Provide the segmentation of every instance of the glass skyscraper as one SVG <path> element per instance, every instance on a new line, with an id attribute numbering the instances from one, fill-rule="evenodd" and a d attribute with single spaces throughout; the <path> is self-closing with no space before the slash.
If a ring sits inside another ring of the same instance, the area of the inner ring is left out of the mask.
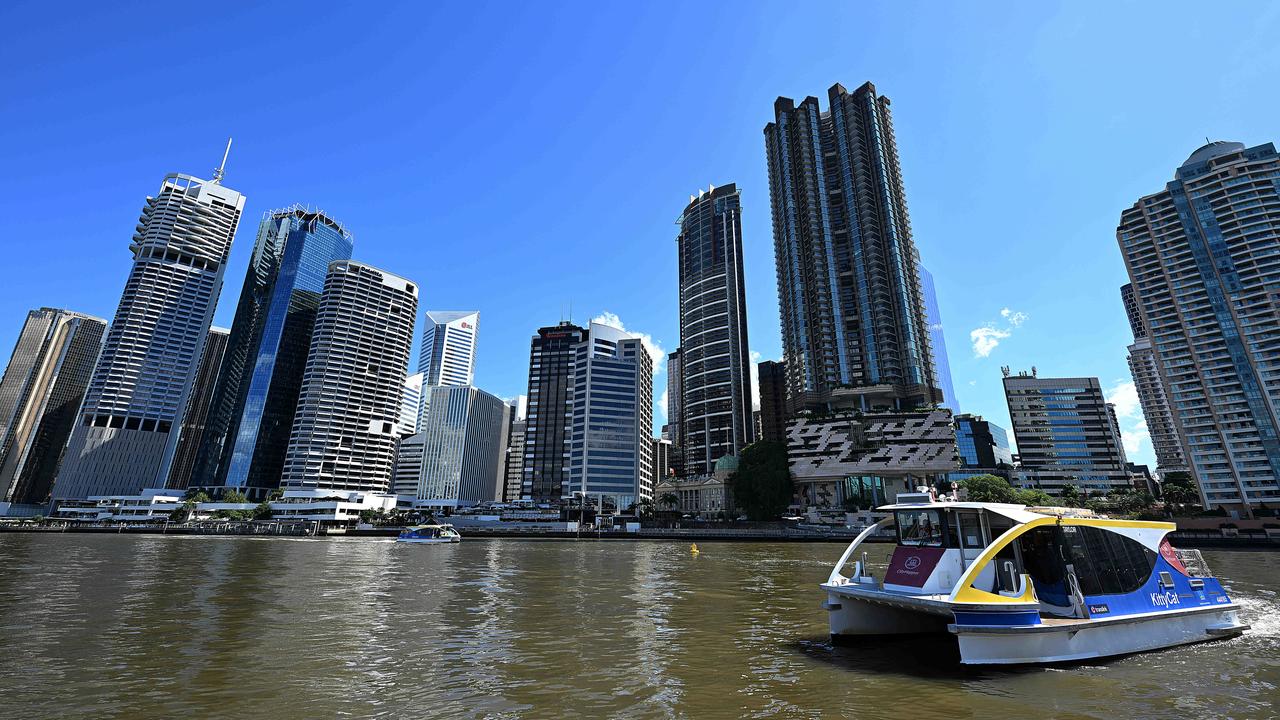
<path id="1" fill-rule="evenodd" d="M 1253 506 L 1280 504 L 1280 370 L 1275 358 L 1280 356 L 1280 179 L 1280 157 L 1272 143 L 1254 146 L 1222 141 L 1209 143 L 1192 153 L 1161 191 L 1141 198 L 1121 215 L 1117 237 L 1186 459 L 1208 506 L 1250 512 Z"/>
<path id="2" fill-rule="evenodd" d="M 211 416 L 192 482 L 218 493 L 236 489 L 257 500 L 279 485 L 319 303 L 330 263 L 350 258 L 353 246 L 352 234 L 339 222 L 323 213 L 297 205 L 267 213 L 262 222 L 233 323 L 226 356 L 214 393 Z"/>
<path id="3" fill-rule="evenodd" d="M 211 323 L 230 248 L 244 206 L 244 196 L 215 180 L 209 181 L 182 174 L 166 176 L 157 195 L 147 200 L 130 246 L 134 262 L 92 378 L 53 491 L 54 499 L 135 493 L 145 487 L 162 487 L 167 479 L 179 436 L 175 430 L 186 404 Z"/>
<path id="4" fill-rule="evenodd" d="M 919 267 L 926 314 L 926 319 L 936 375 L 942 395 L 942 405 L 950 410 L 955 414 L 961 412 L 955 393 L 944 336 L 942 321 L 932 274 L 924 266 Z"/>
<path id="5" fill-rule="evenodd" d="M 574 374 L 576 347 L 587 335 L 586 329 L 563 320 L 558 325 L 540 328 L 531 341 L 525 456 L 522 471 L 521 496 L 539 503 L 559 503 L 564 494 L 568 478 L 567 459 L 574 392 Z"/>
<path id="6" fill-rule="evenodd" d="M 793 413 L 806 407 L 829 405 L 833 392 L 843 390 L 867 407 L 912 407 L 941 401 L 931 351 L 916 248 L 912 236 L 888 101 L 868 82 L 851 93 L 838 83 L 829 90 L 829 111 L 822 111 L 816 97 L 807 97 L 798 105 L 791 99 L 779 97 L 774 105 L 775 119 L 764 128 L 766 145 L 788 400 Z"/>
<path id="7" fill-rule="evenodd" d="M 183 415 L 178 443 L 166 486 L 172 489 L 188 489 L 198 453 L 207 429 L 213 395 L 229 338 L 229 330 L 211 326 L 205 345 L 189 399 Z"/>
<path id="8" fill-rule="evenodd" d="M 681 472 L 691 475 L 710 474 L 719 458 L 737 454 L 755 439 L 751 405 L 750 368 L 743 272 L 740 193 L 732 183 L 693 196 L 679 218 L 680 230 L 678 237 L 680 358 L 675 371 L 680 374 L 679 436 L 672 439 L 682 454 Z"/>

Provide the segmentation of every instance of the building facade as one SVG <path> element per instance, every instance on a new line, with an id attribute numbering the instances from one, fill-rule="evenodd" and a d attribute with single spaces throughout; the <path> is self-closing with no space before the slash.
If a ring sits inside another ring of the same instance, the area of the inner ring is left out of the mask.
<path id="1" fill-rule="evenodd" d="M 961 469 L 951 474 L 950 479 L 957 480 L 963 477 L 978 474 L 995 474 L 1013 480 L 1013 459 L 1006 431 L 1001 427 L 979 416 L 968 414 L 961 414 L 954 417 L 957 450 Z"/>
<path id="2" fill-rule="evenodd" d="M 672 475 L 670 460 L 672 452 L 672 443 L 666 439 L 656 437 L 651 439 L 651 454 L 654 471 L 653 476 L 655 485 L 664 480 L 669 479 Z"/>
<path id="3" fill-rule="evenodd" d="M 1106 492 L 1131 485 L 1126 466 L 1126 458 L 1112 407 L 1106 403 L 1098 378 L 1054 378 L 1038 377 L 1034 370 L 1030 373 L 1009 374 L 1006 367 L 1003 383 L 1021 463 L 1019 484 L 1058 495 L 1066 484 L 1091 492 Z"/>
<path id="4" fill-rule="evenodd" d="M 561 501 L 569 501 L 578 493 L 594 498 L 603 511 L 612 502 L 616 510 L 624 510 L 640 500 L 652 498 L 653 476 L 652 449 L 652 379 L 653 359 L 645 348 L 641 338 L 614 327 L 592 322 L 586 337 L 574 347 L 574 359 L 568 480 Z"/>
<path id="5" fill-rule="evenodd" d="M 421 472 L 412 496 L 415 507 L 454 508 L 503 499 L 505 480 L 504 458 L 512 407 L 500 399 L 473 386 L 430 386 L 429 406 L 422 423 L 421 442 Z"/>
<path id="6" fill-rule="evenodd" d="M 196 461 L 195 482 L 217 496 L 228 489 L 240 492 L 259 500 L 279 485 L 321 293 L 331 262 L 350 258 L 353 247 L 352 235 L 341 223 L 324 213 L 296 205 L 264 214 L 236 311 L 226 356 L 215 390 L 210 425 Z"/>
<path id="7" fill-rule="evenodd" d="M 751 415 L 750 354 L 748 345 L 742 251 L 741 195 L 733 183 L 693 195 L 678 221 L 680 228 L 678 236 L 680 359 L 682 389 L 680 439 L 684 473 L 701 474 L 710 473 L 717 458 L 737 454 L 756 439 Z"/>
<path id="8" fill-rule="evenodd" d="M 538 503 L 559 503 L 564 494 L 568 479 L 568 458 L 574 386 L 573 377 L 576 347 L 587 335 L 586 329 L 563 320 L 559 325 L 540 328 L 531 340 L 527 428 L 521 496 Z"/>
<path id="9" fill-rule="evenodd" d="M 1272 143 L 1250 147 L 1237 142 L 1212 142 L 1194 151 L 1161 191 L 1142 198 L 1121 214 L 1117 237 L 1186 460 L 1199 484 L 1205 505 L 1250 513 L 1256 505 L 1280 503 L 1280 370 L 1272 359 L 1280 352 L 1280 261 L 1280 189 L 1276 182 L 1280 159 Z"/>
<path id="10" fill-rule="evenodd" d="M 63 448 L 75 425 L 107 328 L 106 320 L 61 309 L 41 308 L 29 312 L 0 384 L 0 505 L 38 505 L 46 502 L 58 470 Z"/>
<path id="11" fill-rule="evenodd" d="M 380 493 L 389 490 L 399 430 L 403 383 L 407 372 L 418 298 L 418 287 L 410 281 L 356 261 L 338 261 L 330 264 L 318 310 L 297 408 L 284 463 L 282 486 L 287 490 L 347 490 Z"/>
<path id="12" fill-rule="evenodd" d="M 131 243 L 133 265 L 83 403 L 79 421 L 71 435 L 52 495 L 57 499 L 135 493 L 144 488 L 164 485 L 178 440 L 177 430 L 207 337 L 233 239 L 244 205 L 244 196 L 222 184 L 182 174 L 167 175 L 155 197 L 148 198 Z"/>
<path id="13" fill-rule="evenodd" d="M 502 500 L 509 503 L 520 499 L 525 459 L 527 428 L 527 419 L 520 418 L 513 420 L 509 434 L 504 466 L 505 470 L 504 485 Z"/>
<path id="14" fill-rule="evenodd" d="M 1128 348 L 1127 360 L 1150 436 L 1157 462 L 1157 471 L 1162 474 L 1170 472 L 1185 472 L 1189 470 L 1152 344 L 1132 283 L 1127 283 L 1121 287 L 1121 297 L 1131 329 L 1134 341 Z"/>
<path id="15" fill-rule="evenodd" d="M 427 311 L 425 315 L 425 322 L 419 359 L 419 371 L 425 374 L 424 386 L 448 385 L 457 386 L 472 386 L 474 379 L 474 367 L 479 318 L 478 311 Z"/>
<path id="16" fill-rule="evenodd" d="M 786 376 L 785 363 L 778 361 L 762 361 L 757 366 L 760 406 L 760 439 L 772 442 L 786 443 L 787 438 L 786 426 L 788 419 L 786 392 Z"/>
<path id="17" fill-rule="evenodd" d="M 869 82 L 851 93 L 838 84 L 829 89 L 829 111 L 821 111 L 818 99 L 810 96 L 798 104 L 785 97 L 774 102 L 775 120 L 764 127 L 766 145 L 784 356 L 792 414 L 805 407 L 823 407 L 835 388 L 856 388 L 863 396 L 864 409 L 909 408 L 940 403 L 916 250 L 911 231 L 888 101 Z"/>
<path id="18" fill-rule="evenodd" d="M 933 364 L 939 388 L 942 394 L 941 404 L 956 414 L 961 412 L 955 392 L 943 330 L 943 325 L 933 277 L 927 269 L 920 265 L 920 274 L 930 346 L 933 354 Z"/>
<path id="19" fill-rule="evenodd" d="M 229 330 L 211 326 L 206 340 L 192 390 L 181 423 L 178 443 L 165 488 L 186 490 L 190 484 L 194 469 L 197 455 L 207 431 L 214 391 L 229 340 Z"/>
<path id="20" fill-rule="evenodd" d="M 677 348 L 667 354 L 666 362 L 667 384 L 667 411 L 666 436 L 672 443 L 672 454 L 670 460 L 670 466 L 675 470 L 677 475 L 683 474 L 683 461 L 681 455 L 681 419 L 683 403 L 682 358 L 681 349 Z"/>
<path id="21" fill-rule="evenodd" d="M 402 401 L 400 421 L 400 432 L 402 437 L 416 434 L 419 430 L 418 425 L 421 414 L 424 395 L 424 383 L 425 373 L 420 372 L 407 376 L 402 387 Z"/>

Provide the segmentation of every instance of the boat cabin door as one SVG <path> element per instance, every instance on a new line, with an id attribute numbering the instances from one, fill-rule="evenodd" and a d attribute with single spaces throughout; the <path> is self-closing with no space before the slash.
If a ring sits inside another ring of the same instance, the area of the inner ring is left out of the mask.
<path id="1" fill-rule="evenodd" d="M 962 567 L 966 568 L 980 555 L 982 551 L 990 542 L 990 529 L 984 521 L 983 514 L 977 510 L 960 509 L 956 511 L 954 517 L 957 528 L 958 541 L 955 545 L 959 548 Z"/>

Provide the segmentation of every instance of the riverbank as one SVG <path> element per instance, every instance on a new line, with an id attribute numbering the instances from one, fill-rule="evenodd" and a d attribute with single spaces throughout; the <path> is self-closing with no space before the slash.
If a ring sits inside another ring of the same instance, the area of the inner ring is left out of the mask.
<path id="1" fill-rule="evenodd" d="M 313 523 L 247 522 L 226 521 L 217 523 L 157 524 L 104 524 L 52 523 L 41 525 L 29 523 L 0 523 L 0 533 L 57 533 L 150 535 L 291 537 L 319 539 L 336 538 L 394 538 L 400 533 L 400 527 L 356 528 L 326 528 Z M 857 536 L 857 531 L 834 530 L 829 532 L 810 530 L 768 528 L 762 529 L 734 527 L 718 528 L 643 528 L 636 531 L 610 530 L 584 530 L 580 532 L 523 529 L 508 527 L 480 528 L 464 528 L 464 538 L 633 541 L 643 540 L 832 543 L 847 544 Z M 1280 538 L 1270 537 L 1263 531 L 1240 529 L 1235 536 L 1224 535 L 1221 531 L 1193 529 L 1176 531 L 1170 534 L 1170 541 L 1178 547 L 1205 548 L 1280 550 Z M 868 538 L 871 543 L 893 543 L 890 535 Z"/>

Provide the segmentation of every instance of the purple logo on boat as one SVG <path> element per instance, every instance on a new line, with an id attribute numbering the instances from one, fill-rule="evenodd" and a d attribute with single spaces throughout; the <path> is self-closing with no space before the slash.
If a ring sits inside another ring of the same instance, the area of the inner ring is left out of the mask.
<path id="1" fill-rule="evenodd" d="M 917 570 L 921 564 L 921 559 L 917 556 L 913 555 L 906 559 L 904 565 L 907 570 Z"/>

